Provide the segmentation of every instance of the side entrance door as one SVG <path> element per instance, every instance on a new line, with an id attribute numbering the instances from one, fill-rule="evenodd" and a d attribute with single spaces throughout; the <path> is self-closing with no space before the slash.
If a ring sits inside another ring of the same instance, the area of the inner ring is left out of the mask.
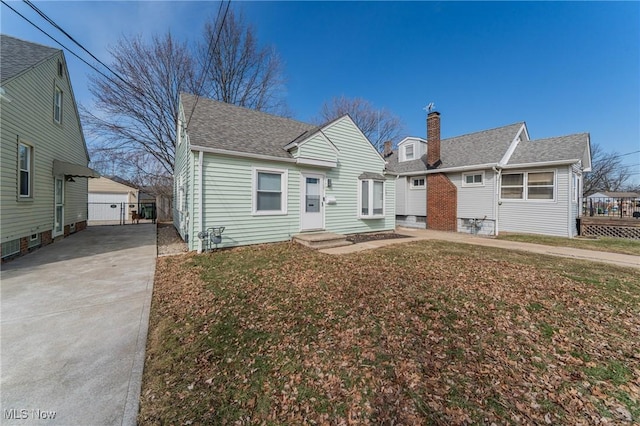
<path id="1" fill-rule="evenodd" d="M 54 180 L 54 223 L 52 235 L 54 237 L 64 234 L 64 179 L 56 177 Z"/>
<path id="2" fill-rule="evenodd" d="M 301 231 L 321 230 L 324 229 L 324 216 L 323 187 L 324 176 L 317 174 L 302 174 L 301 191 L 302 204 L 301 209 Z"/>

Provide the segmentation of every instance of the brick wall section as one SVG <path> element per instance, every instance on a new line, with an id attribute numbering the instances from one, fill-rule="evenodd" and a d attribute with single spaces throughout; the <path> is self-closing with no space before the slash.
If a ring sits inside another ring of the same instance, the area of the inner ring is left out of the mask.
<path id="1" fill-rule="evenodd" d="M 41 233 L 41 245 L 44 246 L 52 243 L 53 241 L 52 235 L 52 231 L 50 230 L 49 230 Z"/>
<path id="2" fill-rule="evenodd" d="M 50 244 L 54 242 L 51 229 L 40 233 L 40 244 L 37 246 L 29 248 L 30 236 L 20 238 L 20 252 L 15 255 L 16 256 L 11 256 L 6 259 L 2 259 L 2 264 L 15 258 L 26 254 L 38 248 L 43 247 Z M 87 228 L 87 221 L 76 222 L 76 232 L 84 230 Z M 66 225 L 64 229 L 64 237 L 70 235 L 70 226 Z M 0 251 L 0 257 L 1 255 L 1 249 Z"/>
<path id="3" fill-rule="evenodd" d="M 429 112 L 427 119 L 427 163 L 430 165 L 434 165 L 441 158 L 440 139 L 440 112 Z"/>
<path id="4" fill-rule="evenodd" d="M 441 173 L 427 175 L 427 229 L 457 232 L 457 188 L 449 179 L 445 174 Z"/>
<path id="5" fill-rule="evenodd" d="M 29 252 L 29 248 L 28 246 L 30 237 L 22 237 L 20 240 L 20 254 L 23 255 Z"/>

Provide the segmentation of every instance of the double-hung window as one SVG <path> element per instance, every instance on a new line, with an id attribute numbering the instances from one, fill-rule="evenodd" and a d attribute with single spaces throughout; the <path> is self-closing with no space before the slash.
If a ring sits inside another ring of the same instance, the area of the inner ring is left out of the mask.
<path id="1" fill-rule="evenodd" d="M 60 88 L 56 86 L 54 94 L 54 114 L 53 118 L 56 123 L 61 124 L 62 122 L 62 113 L 63 97 L 63 93 Z"/>
<path id="2" fill-rule="evenodd" d="M 253 213 L 257 215 L 287 214 L 287 170 L 265 169 L 254 169 L 253 184 L 254 184 L 253 203 Z"/>
<path id="3" fill-rule="evenodd" d="M 548 172 L 534 172 L 512 173 L 502 174 L 501 187 L 501 199 L 507 199 L 536 200 L 554 200 L 555 180 L 555 174 L 552 170 Z"/>
<path id="4" fill-rule="evenodd" d="M 410 145 L 405 145 L 404 150 L 405 161 L 413 160 L 414 158 L 414 144 L 408 144 Z"/>
<path id="5" fill-rule="evenodd" d="M 546 200 L 554 200 L 554 172 L 538 172 L 534 173 L 530 172 L 527 175 L 527 199 Z"/>
<path id="6" fill-rule="evenodd" d="M 384 182 L 379 180 L 366 179 L 360 181 L 360 197 L 359 210 L 361 218 L 376 218 L 384 216 Z"/>
<path id="7" fill-rule="evenodd" d="M 19 172 L 18 193 L 20 198 L 28 198 L 32 197 L 32 184 L 33 174 L 32 170 L 33 162 L 33 148 L 30 146 L 19 142 L 18 168 Z"/>

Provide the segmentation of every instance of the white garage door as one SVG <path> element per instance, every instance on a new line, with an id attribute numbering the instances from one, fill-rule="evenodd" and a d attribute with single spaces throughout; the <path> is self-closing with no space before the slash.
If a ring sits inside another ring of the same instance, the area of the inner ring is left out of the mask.
<path id="1" fill-rule="evenodd" d="M 122 217 L 123 208 L 126 213 L 128 210 L 128 194 L 112 193 L 88 193 L 88 218 L 89 222 L 112 223 L 119 223 Z"/>

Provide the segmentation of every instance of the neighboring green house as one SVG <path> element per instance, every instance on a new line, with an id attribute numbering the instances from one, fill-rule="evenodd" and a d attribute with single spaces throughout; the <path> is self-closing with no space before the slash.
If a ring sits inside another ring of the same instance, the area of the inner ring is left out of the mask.
<path id="1" fill-rule="evenodd" d="M 183 94 L 178 121 L 174 178 L 174 224 L 192 251 L 206 249 L 206 243 L 197 235 L 211 228 L 225 227 L 219 247 L 225 247 L 290 240 L 297 233 L 323 231 L 346 234 L 393 230 L 395 226 L 395 177 L 387 174 L 384 160 L 347 114 L 320 127 L 204 98 Z"/>
<path id="2" fill-rule="evenodd" d="M 21 254 L 86 227 L 87 215 L 87 177 L 98 177 L 97 173 L 87 167 L 89 159 L 63 51 L 4 35 L 0 35 L 0 129 L 1 147 L 0 234 L 2 260 Z"/>

